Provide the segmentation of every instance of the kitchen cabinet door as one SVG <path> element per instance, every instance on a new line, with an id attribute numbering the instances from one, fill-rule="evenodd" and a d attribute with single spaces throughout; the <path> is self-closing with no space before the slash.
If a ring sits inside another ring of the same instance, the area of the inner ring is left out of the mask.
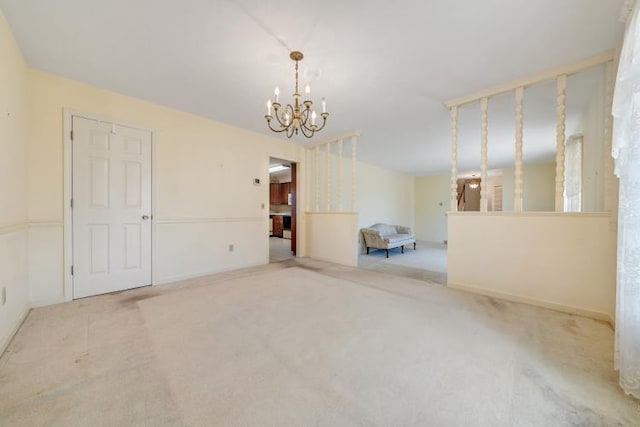
<path id="1" fill-rule="evenodd" d="M 274 204 L 279 204 L 280 202 L 280 184 L 276 183 L 271 183 L 270 186 L 270 199 L 269 203 L 273 205 Z"/>
<path id="2" fill-rule="evenodd" d="M 273 218 L 273 236 L 278 237 L 283 237 L 283 216 L 281 215 L 274 215 Z"/>
<path id="3" fill-rule="evenodd" d="M 290 183 L 282 183 L 281 186 L 281 204 L 287 204 L 288 198 L 288 194 L 290 191 Z"/>

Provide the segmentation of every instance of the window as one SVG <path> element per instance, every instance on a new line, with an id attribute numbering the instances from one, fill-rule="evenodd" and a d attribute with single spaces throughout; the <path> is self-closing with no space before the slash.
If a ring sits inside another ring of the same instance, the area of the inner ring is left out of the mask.
<path id="1" fill-rule="evenodd" d="M 582 167 L 583 139 L 583 135 L 573 135 L 567 139 L 565 146 L 565 165 L 564 205 L 564 212 L 578 212 L 582 211 Z"/>

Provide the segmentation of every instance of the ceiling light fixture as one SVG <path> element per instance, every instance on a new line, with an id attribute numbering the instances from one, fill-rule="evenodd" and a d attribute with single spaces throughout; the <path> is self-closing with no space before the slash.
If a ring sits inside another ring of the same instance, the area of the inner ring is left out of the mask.
<path id="1" fill-rule="evenodd" d="M 274 165 L 269 167 L 269 173 L 277 172 L 289 169 L 289 166 L 278 164 L 279 165 Z"/>
<path id="2" fill-rule="evenodd" d="M 469 187 L 474 190 L 478 188 L 480 184 L 480 180 L 475 178 L 474 178 L 469 181 L 468 182 Z M 475 175 L 472 176 L 475 177 Z"/>
<path id="3" fill-rule="evenodd" d="M 317 114 L 313 107 L 313 103 L 309 98 L 311 90 L 308 83 L 305 88 L 305 100 L 300 103 L 300 99 L 301 95 L 298 91 L 298 64 L 303 58 L 303 54 L 298 51 L 292 51 L 289 56 L 295 63 L 295 91 L 293 95 L 293 105 L 289 104 L 283 107 L 279 102 L 279 87 L 276 86 L 274 93 L 274 100 L 269 99 L 267 102 L 267 114 L 265 115 L 269 128 L 276 133 L 285 132 L 288 138 L 300 132 L 307 138 L 311 138 L 317 132 L 324 128 L 328 114 L 326 111 L 326 101 L 322 97 L 322 112 L 320 115 L 322 122 L 321 126 L 316 124 Z M 277 122 L 275 127 L 271 124 L 274 116 Z M 272 116 L 272 107 L 274 111 L 274 115 Z"/>

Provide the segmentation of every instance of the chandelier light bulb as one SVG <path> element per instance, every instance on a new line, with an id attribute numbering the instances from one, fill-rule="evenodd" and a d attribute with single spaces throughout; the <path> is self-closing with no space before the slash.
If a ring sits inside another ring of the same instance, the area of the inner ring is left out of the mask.
<path id="1" fill-rule="evenodd" d="M 324 97 L 322 99 L 322 113 L 326 113 L 326 101 Z"/>
<path id="2" fill-rule="evenodd" d="M 305 94 L 309 95 L 311 91 L 310 85 L 308 83 L 305 87 Z"/>
<path id="3" fill-rule="evenodd" d="M 267 115 L 270 116 L 271 116 L 271 113 L 272 103 L 271 99 L 268 99 L 267 104 Z"/>
<path id="4" fill-rule="evenodd" d="M 315 111 L 316 110 L 312 111 L 311 118 L 311 125 L 314 126 L 315 126 L 315 123 L 317 115 Z"/>
<path id="5" fill-rule="evenodd" d="M 278 86 L 276 86 L 274 90 L 275 98 L 275 102 L 278 102 L 278 98 L 280 93 L 280 90 Z"/>

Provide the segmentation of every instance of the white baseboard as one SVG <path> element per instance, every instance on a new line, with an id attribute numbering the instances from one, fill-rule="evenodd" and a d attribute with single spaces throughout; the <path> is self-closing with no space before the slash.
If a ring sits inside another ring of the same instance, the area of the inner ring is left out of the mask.
<path id="1" fill-rule="evenodd" d="M 23 313 L 18 319 L 10 331 L 10 332 L 0 343 L 0 356 L 2 356 L 23 323 L 30 311 L 30 308 L 26 308 Z"/>
<path id="2" fill-rule="evenodd" d="M 35 308 L 53 305 L 60 304 L 66 302 L 67 302 L 67 299 L 66 301 L 62 295 L 58 297 L 51 298 L 39 300 L 32 300 L 31 304 L 31 308 Z"/>
<path id="3" fill-rule="evenodd" d="M 610 314 L 591 310 L 547 301 L 524 296 L 520 296 L 487 289 L 474 286 L 466 285 L 455 283 L 448 283 L 447 287 L 454 289 L 472 293 L 501 299 L 513 302 L 528 304 L 566 313 L 578 315 L 606 322 L 615 328 L 615 322 L 613 318 Z"/>

